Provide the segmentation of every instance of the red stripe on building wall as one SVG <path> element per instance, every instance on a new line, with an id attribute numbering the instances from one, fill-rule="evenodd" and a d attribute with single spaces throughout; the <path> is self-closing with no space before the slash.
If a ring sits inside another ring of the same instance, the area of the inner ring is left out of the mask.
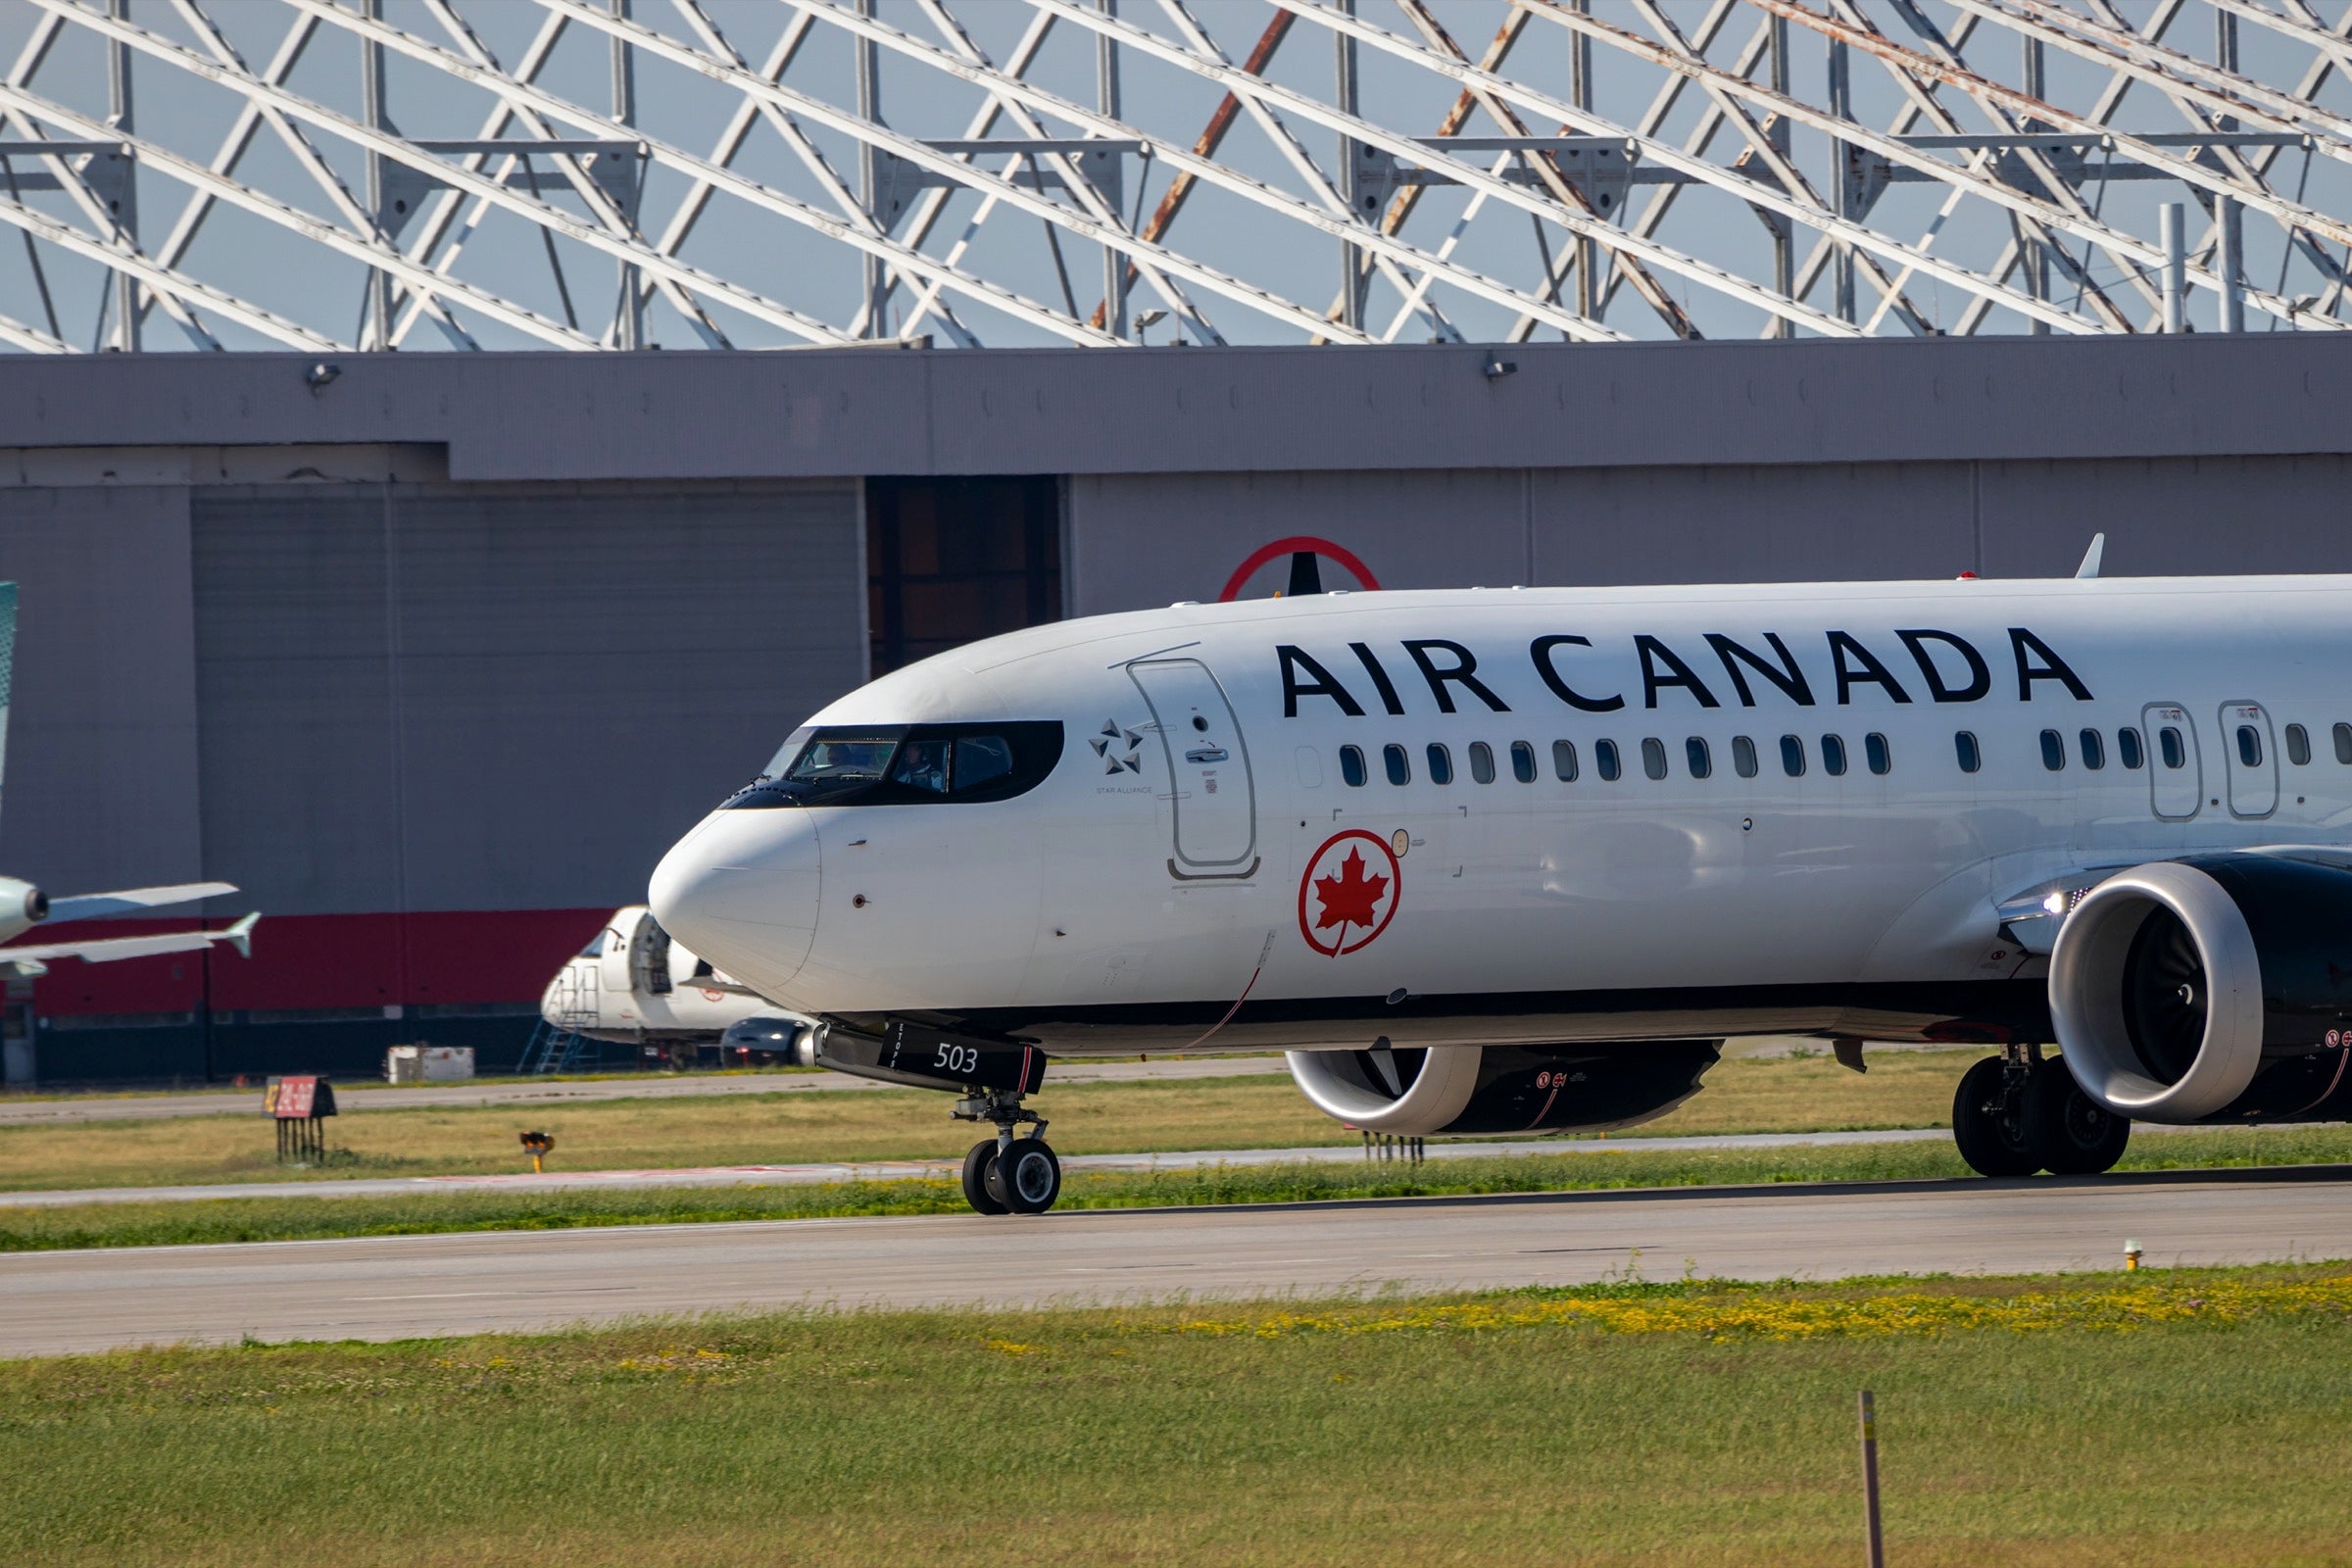
<path id="1" fill-rule="evenodd" d="M 373 1007 L 393 1004 L 535 1003 L 559 966 L 587 944 L 612 912 L 609 908 L 569 909 L 271 916 L 265 913 L 254 933 L 250 959 L 220 944 L 206 954 L 179 954 L 95 964 L 75 959 L 57 960 L 34 984 L 35 1010 L 47 1016 L 263 1009 Z M 24 940 L 47 943 L 83 937 L 118 937 L 185 929 L 195 921 L 161 919 L 87 921 L 41 928 Z M 230 920 L 216 918 L 200 923 L 221 930 Z"/>

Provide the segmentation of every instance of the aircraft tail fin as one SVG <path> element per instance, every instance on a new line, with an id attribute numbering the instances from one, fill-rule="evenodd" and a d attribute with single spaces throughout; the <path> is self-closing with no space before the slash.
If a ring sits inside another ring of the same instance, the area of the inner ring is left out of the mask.
<path id="1" fill-rule="evenodd" d="M 252 955 L 252 932 L 261 916 L 259 911 L 253 911 L 235 922 L 223 935 L 222 939 L 232 946 L 241 957 L 250 958 Z"/>
<path id="2" fill-rule="evenodd" d="M 2075 575 L 2077 579 L 2093 579 L 2099 576 L 2102 562 L 2105 537 L 2103 532 L 2095 533 Z"/>

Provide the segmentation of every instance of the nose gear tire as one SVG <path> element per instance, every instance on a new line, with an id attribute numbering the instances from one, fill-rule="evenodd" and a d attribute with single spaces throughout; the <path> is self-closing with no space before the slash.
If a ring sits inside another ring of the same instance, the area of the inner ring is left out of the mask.
<path id="1" fill-rule="evenodd" d="M 2032 1139 L 2020 1106 L 2011 1104 L 2004 1078 L 2007 1068 L 2003 1058 L 1994 1055 L 1976 1062 L 1962 1077 L 1954 1098 L 1953 1130 L 1958 1151 L 1965 1162 L 1982 1176 L 1996 1177 L 2029 1175 L 2041 1168 L 2042 1155 Z"/>
<path id="2" fill-rule="evenodd" d="M 1047 1212 L 1057 1200 L 1062 1179 L 1056 1154 L 1040 1139 L 1030 1138 L 1015 1140 L 997 1163 L 995 1189 L 1001 1191 L 1007 1208 L 1013 1213 L 1036 1214 Z"/>
<path id="3" fill-rule="evenodd" d="M 962 1189 L 967 1201 L 974 1210 L 985 1215 L 1004 1214 L 1008 1209 L 997 1190 L 999 1185 L 995 1180 L 999 1150 L 997 1141 L 992 1138 L 973 1145 L 964 1158 L 961 1174 Z"/>
<path id="4" fill-rule="evenodd" d="M 2111 1169 L 2125 1152 L 2132 1128 L 2129 1119 L 2112 1113 L 2088 1099 L 2062 1063 L 2046 1062 L 2033 1074 L 2023 1097 L 2022 1119 L 2029 1139 L 2043 1168 L 2056 1175 L 2099 1174 Z"/>

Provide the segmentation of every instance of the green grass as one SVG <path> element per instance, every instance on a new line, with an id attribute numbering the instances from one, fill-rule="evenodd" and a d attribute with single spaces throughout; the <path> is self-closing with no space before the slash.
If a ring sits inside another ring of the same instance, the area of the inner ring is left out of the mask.
<path id="1" fill-rule="evenodd" d="M 528 1192 L 468 1190 L 391 1197 L 223 1199 L 187 1201 L 74 1204 L 52 1208 L 0 1208 L 0 1251 L 645 1224 L 965 1212 L 959 1187 L 953 1181 L 895 1181 L 790 1187 Z M 1948 1142 L 1805 1149 L 1606 1152 L 1432 1160 L 1418 1167 L 1394 1162 L 1236 1166 L 1144 1174 L 1070 1172 L 1060 1207 L 1107 1208 L 1801 1182 L 1947 1179 L 1969 1175 Z M 2119 1169 L 2155 1170 L 2352 1162 L 2352 1128 L 2297 1127 L 2144 1138 L 2135 1141 Z"/>
<path id="2" fill-rule="evenodd" d="M 1902 1565 L 2326 1564 L 2352 1556 L 2352 1492 L 2328 1481 L 2352 1433 L 2352 1282 L 2310 1268 L 2034 1280 L 1742 1287 L 1696 1281 L 1433 1299 L 1010 1313 L 787 1314 L 523 1338 L 130 1352 L 0 1366 L 0 1534 L 14 1561 L 62 1565 L 476 1565 L 902 1564 L 1012 1559 L 1053 1564 L 1564 1564 L 1842 1568 L 1861 1559 L 1855 1391 L 1878 1395 L 1889 1561 Z"/>
<path id="3" fill-rule="evenodd" d="M 537 1104 L 402 1107 L 395 1090 L 361 1102 L 327 1125 L 331 1158 L 318 1168 L 278 1165 L 270 1125 L 258 1114 L 0 1126 L 0 1191 L 501 1172 L 528 1168 L 515 1135 L 528 1126 L 556 1136 L 554 1169 L 578 1170 L 956 1156 L 973 1141 L 973 1128 L 948 1118 L 949 1097 L 909 1089 L 847 1093 L 789 1092 Z M 1055 1147 L 1097 1152 L 1300 1147 L 1354 1143 L 1355 1135 L 1312 1109 L 1285 1074 L 1056 1085 L 1051 1076 L 1035 1106 L 1054 1120 Z M 1947 1118 L 1954 1085 L 1976 1052 L 1888 1052 L 1876 1056 L 1867 1078 L 1848 1072 L 1820 1054 L 1729 1058 L 1709 1072 L 1705 1091 L 1642 1133 L 1666 1134 L 1938 1126 Z"/>

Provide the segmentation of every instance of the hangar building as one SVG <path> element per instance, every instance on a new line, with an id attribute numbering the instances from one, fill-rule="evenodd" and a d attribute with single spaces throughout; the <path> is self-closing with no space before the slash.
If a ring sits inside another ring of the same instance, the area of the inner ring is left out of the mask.
<path id="1" fill-rule="evenodd" d="M 615 906 L 638 900 L 658 855 L 820 705 L 874 673 L 975 637 L 1054 618 L 1281 588 L 1293 540 L 1325 554 L 1326 581 L 1394 587 L 2068 574 L 2099 530 L 2109 574 L 2352 570 L 2352 347 L 2330 333 L 1741 343 L 1086 350 L 863 348 L 757 353 L 366 355 L 321 377 L 312 357 L 267 354 L 17 358 L 0 367 L 0 576 L 23 583 L 0 865 L 56 893 L 214 877 L 240 885 L 208 918 L 264 910 L 254 952 L 57 966 L 11 991 L 12 1029 L 32 1031 L 43 1080 L 202 1079 L 283 1070 L 372 1073 L 390 1043 L 473 1044 L 491 1067 L 520 1053 L 544 982 Z"/>

